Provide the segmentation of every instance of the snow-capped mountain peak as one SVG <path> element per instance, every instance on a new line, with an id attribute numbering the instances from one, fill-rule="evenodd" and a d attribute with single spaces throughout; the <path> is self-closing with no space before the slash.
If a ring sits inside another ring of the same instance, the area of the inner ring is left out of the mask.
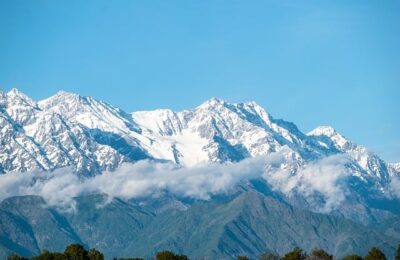
<path id="1" fill-rule="evenodd" d="M 44 110 L 48 110 L 50 109 L 55 112 L 59 112 L 61 114 L 78 112 L 76 111 L 82 109 L 81 107 L 87 105 L 86 98 L 81 96 L 77 94 L 64 91 L 59 91 L 54 95 L 46 99 L 42 100 L 38 102 L 39 106 Z M 55 110 L 58 109 L 58 111 Z"/>
<path id="2" fill-rule="evenodd" d="M 396 163 L 389 163 L 390 167 L 395 171 L 399 173 L 399 177 L 400 175 L 400 162 Z"/>
<path id="3" fill-rule="evenodd" d="M 389 181 L 392 168 L 375 154 L 363 146 L 353 143 L 330 126 L 320 126 L 308 133 L 307 136 L 316 137 L 319 143 L 329 149 L 337 149 L 338 151 L 347 155 L 352 159 L 355 166 L 360 168 L 355 174 L 366 182 L 368 180 L 378 187 L 382 187 Z"/>
<path id="4" fill-rule="evenodd" d="M 200 163 L 238 161 L 250 157 L 266 155 L 280 151 L 285 153 L 295 168 L 308 161 L 334 154 L 347 154 L 353 159 L 354 167 L 361 177 L 370 176 L 387 180 L 389 169 L 394 172 L 397 167 L 386 165 L 383 161 L 363 147 L 352 143 L 334 129 L 328 126 L 318 127 L 306 135 L 299 130 L 295 124 L 274 118 L 255 102 L 239 103 L 230 103 L 214 97 L 195 108 L 178 112 L 168 109 L 160 109 L 152 111 L 140 111 L 129 114 L 102 101 L 72 93 L 61 91 L 49 98 L 36 102 L 14 88 L 6 94 L 0 93 L 1 107 L 0 111 L 2 131 L 0 131 L 0 140 L 5 142 L 0 151 L 0 170 L 4 172 L 13 171 L 24 171 L 35 168 L 52 169 L 67 166 L 73 166 L 90 174 L 98 173 L 106 169 L 113 169 L 126 161 L 130 162 L 148 158 L 170 161 L 183 166 L 192 166 Z"/>
<path id="5" fill-rule="evenodd" d="M 28 98 L 27 96 L 16 88 L 13 88 L 7 92 L 7 96 L 12 97 L 14 96 L 18 96 L 24 98 Z"/>
<path id="6" fill-rule="evenodd" d="M 219 106 L 224 105 L 225 101 L 221 99 L 214 97 L 213 97 L 208 100 L 204 102 L 200 105 L 199 104 L 198 108 L 207 108 Z"/>
<path id="7" fill-rule="evenodd" d="M 329 138 L 334 144 L 336 148 L 343 151 L 350 148 L 350 146 L 352 146 L 351 142 L 345 137 L 335 130 L 333 127 L 329 126 L 320 126 L 306 134 L 309 136 L 320 136 L 318 137 L 324 136 Z"/>
<path id="8" fill-rule="evenodd" d="M 8 116 L 17 122 L 17 123 L 24 124 L 33 120 L 32 116 L 34 112 L 39 110 L 36 102 L 26 95 L 15 88 L 13 88 L 8 92 L 4 94 L 0 94 L 0 106 L 4 109 Z"/>
<path id="9" fill-rule="evenodd" d="M 54 96 L 61 97 L 79 97 L 80 95 L 75 93 L 66 91 L 65 90 L 61 90 L 57 92 Z"/>
<path id="10" fill-rule="evenodd" d="M 319 126 L 308 133 L 308 135 L 316 135 L 314 136 L 324 135 L 330 137 L 332 137 L 334 135 L 338 134 L 338 133 L 333 127 L 329 126 Z"/>
<path id="11" fill-rule="evenodd" d="M 36 106 L 36 102 L 34 101 L 29 97 L 15 88 L 13 88 L 8 92 L 6 93 L 6 97 L 10 106 L 22 105 L 26 105 L 35 107 Z"/>
<path id="12" fill-rule="evenodd" d="M 72 121 L 83 125 L 91 129 L 96 128 L 106 131 L 120 134 L 122 133 L 127 134 L 131 131 L 137 132 L 140 131 L 139 127 L 132 121 L 130 115 L 118 108 L 112 106 L 104 102 L 95 99 L 91 97 L 81 96 L 77 94 L 61 91 L 55 95 L 47 99 L 38 102 L 40 108 L 45 111 L 51 111 L 62 115 Z"/>

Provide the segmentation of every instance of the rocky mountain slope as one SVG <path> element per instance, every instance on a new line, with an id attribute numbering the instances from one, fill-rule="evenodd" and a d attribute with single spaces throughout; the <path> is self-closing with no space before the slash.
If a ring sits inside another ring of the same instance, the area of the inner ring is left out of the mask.
<path id="1" fill-rule="evenodd" d="M 226 201 L 195 202 L 188 210 L 167 210 L 157 214 L 150 212 L 136 204 L 130 203 L 117 199 L 105 203 L 105 196 L 95 195 L 77 198 L 77 212 L 62 212 L 45 206 L 45 202 L 39 197 L 30 196 L 9 198 L 0 203 L 0 221 L 1 225 L 0 256 L 2 258 L 15 251 L 26 256 L 37 254 L 44 248 L 60 252 L 67 244 L 77 242 L 89 247 L 95 247 L 105 253 L 107 259 L 117 256 L 132 256 L 149 258 L 158 251 L 167 249 L 186 254 L 195 259 L 202 257 L 209 259 L 234 259 L 237 255 L 245 254 L 254 259 L 263 252 L 270 251 L 282 254 L 299 245 L 306 250 L 311 250 L 315 247 L 323 248 L 339 257 L 352 253 L 365 254 L 373 246 L 378 246 L 389 256 L 393 256 L 397 242 L 391 237 L 340 217 L 314 213 L 292 207 L 272 197 L 263 195 L 257 192 L 251 191 L 240 194 Z"/>

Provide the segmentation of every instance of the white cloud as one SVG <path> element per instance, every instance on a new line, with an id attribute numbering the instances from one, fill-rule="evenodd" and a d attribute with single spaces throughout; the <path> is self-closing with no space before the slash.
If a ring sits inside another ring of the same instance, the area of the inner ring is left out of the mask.
<path id="1" fill-rule="evenodd" d="M 298 193 L 302 194 L 305 199 L 319 210 L 322 211 L 330 211 L 345 200 L 346 189 L 344 181 L 350 174 L 345 165 L 348 160 L 346 156 L 342 155 L 333 155 L 308 164 L 300 168 L 294 173 L 286 169 L 281 169 L 266 171 L 264 176 L 274 189 L 280 191 L 288 196 Z M 316 195 L 322 196 L 324 200 L 322 207 L 315 201 Z"/>
<path id="2" fill-rule="evenodd" d="M 400 173 L 396 174 L 393 174 L 392 179 L 391 177 L 390 188 L 391 194 L 395 197 L 399 198 L 400 200 Z"/>
<path id="3" fill-rule="evenodd" d="M 140 161 L 134 164 L 123 164 L 119 169 L 89 178 L 81 178 L 68 168 L 45 173 L 37 171 L 26 173 L 10 173 L 0 176 L 0 200 L 10 196 L 29 195 L 41 195 L 50 205 L 69 205 L 73 202 L 73 198 L 77 196 L 92 193 L 105 193 L 112 197 L 131 198 L 148 196 L 166 189 L 176 195 L 204 199 L 209 199 L 210 195 L 224 193 L 232 189 L 236 184 L 245 179 L 251 179 L 261 176 L 266 162 L 265 158 L 258 157 L 244 160 L 238 163 L 217 164 L 217 163 L 188 168 L 184 168 L 168 163 L 156 163 L 148 161 Z"/>
<path id="4" fill-rule="evenodd" d="M 112 197 L 118 197 L 127 199 L 148 196 L 166 190 L 179 196 L 190 197 L 200 199 L 209 199 L 211 195 L 229 192 L 240 182 L 244 180 L 263 177 L 277 190 L 289 195 L 295 190 L 310 198 L 316 193 L 322 194 L 326 202 L 325 209 L 328 210 L 344 200 L 344 192 L 339 180 L 347 176 L 344 165 L 345 159 L 341 156 L 331 156 L 301 168 L 296 174 L 291 174 L 280 167 L 287 161 L 282 154 L 278 153 L 268 157 L 249 158 L 237 163 L 230 163 L 220 164 L 214 163 L 187 168 L 183 168 L 169 163 L 156 163 L 149 161 L 140 161 L 134 164 L 123 164 L 119 169 L 89 178 L 81 178 L 68 168 L 45 173 L 37 171 L 26 173 L 11 173 L 0 175 L 0 201 L 9 196 L 28 195 L 40 195 L 51 205 L 70 208 L 74 206 L 74 197 L 92 193 L 105 193 Z M 273 166 L 274 170 L 265 170 L 272 168 L 267 166 Z"/>

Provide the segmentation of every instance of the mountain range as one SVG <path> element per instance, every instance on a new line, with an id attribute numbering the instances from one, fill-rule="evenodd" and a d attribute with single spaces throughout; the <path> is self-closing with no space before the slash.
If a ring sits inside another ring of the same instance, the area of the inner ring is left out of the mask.
<path id="1" fill-rule="evenodd" d="M 264 175 L 254 179 L 240 181 L 229 193 L 215 194 L 207 201 L 167 193 L 157 197 L 121 199 L 115 198 L 101 209 L 96 206 L 106 195 L 88 195 L 77 198 L 77 212 L 63 212 L 53 205 L 45 207 L 46 202 L 38 196 L 23 196 L 7 198 L 0 204 L 0 253 L 4 256 L 14 251 L 29 256 L 43 249 L 61 250 L 67 243 L 76 242 L 102 249 L 108 257 L 136 255 L 148 257 L 157 250 L 167 248 L 188 254 L 193 257 L 207 257 L 211 259 L 230 259 L 241 252 L 254 258 L 263 251 L 285 252 L 297 245 L 309 250 L 319 246 L 338 256 L 353 252 L 364 254 L 372 245 L 380 245 L 389 256 L 400 239 L 400 163 L 388 163 L 364 147 L 352 142 L 329 126 L 320 126 L 308 133 L 303 133 L 293 123 L 275 118 L 254 102 L 236 104 L 213 98 L 193 109 L 177 112 L 167 109 L 129 113 L 96 99 L 62 91 L 47 99 L 35 101 L 16 89 L 0 93 L 0 172 L 4 174 L 26 174 L 36 169 L 44 173 L 67 167 L 83 178 L 90 178 L 119 169 L 124 164 L 146 160 L 158 164 L 170 163 L 182 168 L 194 168 L 207 164 L 235 164 L 250 158 L 269 158 L 279 155 L 279 159 L 267 164 Z"/>

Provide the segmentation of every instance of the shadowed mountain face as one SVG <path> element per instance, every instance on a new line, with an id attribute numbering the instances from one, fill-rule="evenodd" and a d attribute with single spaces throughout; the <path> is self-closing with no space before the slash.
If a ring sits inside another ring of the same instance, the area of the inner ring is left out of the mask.
<path id="1" fill-rule="evenodd" d="M 1 231 L 0 250 L 1 258 L 14 251 L 26 256 L 37 254 L 42 249 L 61 250 L 70 243 L 77 242 L 89 247 L 95 247 L 104 252 L 108 258 L 116 256 L 133 256 L 150 257 L 157 251 L 167 249 L 186 254 L 193 258 L 205 257 L 209 259 L 231 259 L 240 254 L 245 254 L 253 258 L 266 251 L 273 251 L 281 254 L 290 250 L 296 245 L 308 250 L 318 246 L 338 256 L 354 253 L 365 254 L 372 246 L 379 245 L 390 257 L 395 250 L 396 240 L 392 237 L 337 216 L 319 214 L 295 208 L 272 197 L 253 191 L 249 191 L 230 198 L 208 201 L 197 201 L 187 204 L 186 210 L 171 208 L 156 214 L 148 211 L 134 203 L 115 199 L 110 200 L 102 195 L 94 195 L 77 198 L 74 212 L 61 212 L 46 206 L 40 197 L 30 196 L 8 198 L 0 204 Z"/>

